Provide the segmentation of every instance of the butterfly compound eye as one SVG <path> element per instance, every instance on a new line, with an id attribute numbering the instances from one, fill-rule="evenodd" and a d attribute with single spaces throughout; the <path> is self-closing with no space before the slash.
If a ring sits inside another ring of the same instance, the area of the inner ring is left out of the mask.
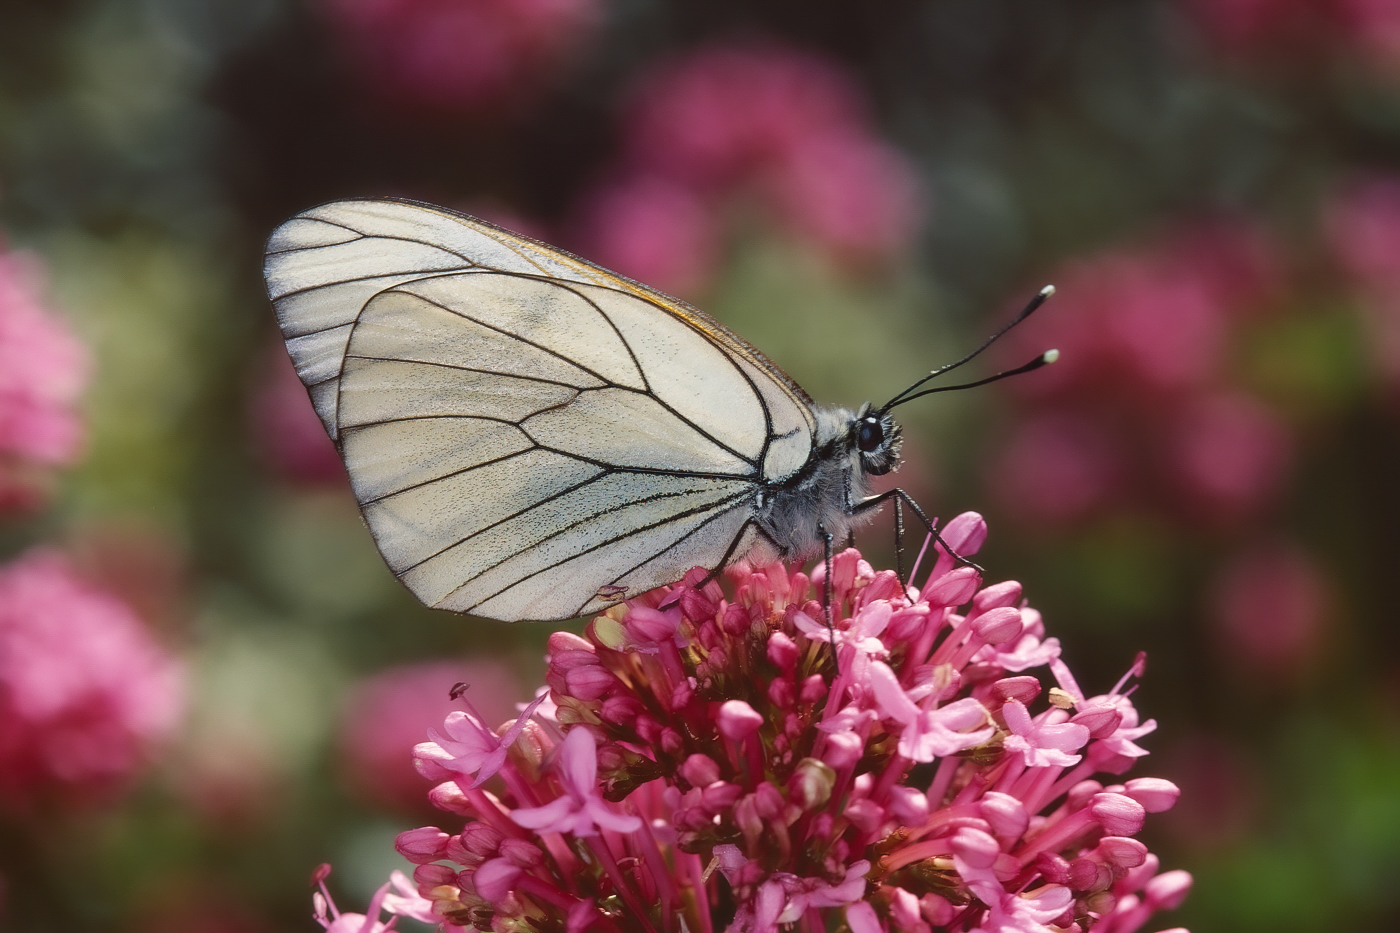
<path id="1" fill-rule="evenodd" d="M 880 447 L 884 440 L 884 431 L 878 419 L 873 416 L 867 416 L 861 420 L 857 429 L 857 446 L 863 452 L 869 453 Z"/>

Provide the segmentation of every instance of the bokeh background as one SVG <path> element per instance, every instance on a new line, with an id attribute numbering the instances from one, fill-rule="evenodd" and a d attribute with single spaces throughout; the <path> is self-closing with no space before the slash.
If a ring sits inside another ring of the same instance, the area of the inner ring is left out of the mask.
<path id="1" fill-rule="evenodd" d="M 1150 662 L 1136 705 L 1160 723 L 1140 772 L 1175 779 L 1185 796 L 1148 829 L 1165 866 L 1191 869 L 1197 887 L 1171 922 L 1202 932 L 1400 929 L 1400 618 L 1392 591 L 1400 556 L 1400 4 L 1390 0 L 529 0 L 1 0 L 0 38 L 0 929 L 211 933 L 313 930 L 306 876 L 327 860 L 344 905 L 361 905 L 396 862 L 392 835 L 429 820 L 407 750 L 447 708 L 447 687 L 467 680 L 488 718 L 502 719 L 540 683 L 546 632 L 423 611 L 383 568 L 277 339 L 259 275 L 262 241 L 288 215 L 337 196 L 398 195 L 448 205 L 547 240 L 694 301 L 761 347 L 821 401 L 882 401 L 932 366 L 962 355 L 1048 281 L 1060 295 L 975 370 L 980 375 L 1059 346 L 1057 366 L 995 387 L 920 400 L 900 410 L 909 438 L 899 480 L 935 515 L 980 510 L 993 530 L 983 561 L 994 579 L 1021 578 L 1090 693 L 1106 691 L 1142 648 Z M 889 533 L 878 526 L 861 539 L 871 556 L 890 559 Z"/>

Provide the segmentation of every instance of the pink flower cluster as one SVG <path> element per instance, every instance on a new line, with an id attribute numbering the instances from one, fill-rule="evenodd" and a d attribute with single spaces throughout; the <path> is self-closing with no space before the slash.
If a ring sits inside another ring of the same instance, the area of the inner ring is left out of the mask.
<path id="1" fill-rule="evenodd" d="M 1355 180 L 1334 195 L 1326 208 L 1325 227 L 1332 249 L 1362 296 L 1363 322 L 1368 332 L 1367 346 L 1382 377 L 1392 390 L 1400 390 L 1400 178 L 1380 176 Z"/>
<path id="2" fill-rule="evenodd" d="M 941 551 L 921 590 L 905 592 L 892 571 L 876 572 L 852 549 L 831 562 L 831 627 L 818 597 L 828 586 L 823 565 L 808 574 L 779 564 L 731 569 L 729 592 L 697 567 L 681 584 L 660 589 L 593 619 L 583 637 L 558 632 L 550 639 L 549 691 L 499 732 L 470 710 L 453 712 L 414 752 L 420 771 L 438 783 L 429 796 L 439 808 L 465 818 L 462 828 L 423 827 L 400 834 L 397 849 L 417 865 L 415 898 L 401 888 L 389 912 L 437 920 L 443 929 L 775 933 L 780 926 L 815 933 L 842 921 L 855 933 L 952 931 L 990 933 L 1131 933 L 1182 900 L 1192 883 L 1185 871 L 1158 872 L 1158 860 L 1136 837 L 1147 813 L 1168 810 L 1179 796 L 1171 782 L 1146 776 L 1107 785 L 1094 776 L 1123 774 L 1145 752 L 1136 742 L 1156 725 L 1141 721 L 1124 685 L 1142 661 L 1110 692 L 1088 697 L 1078 686 L 1016 582 L 991 585 Z M 941 534 L 961 554 L 974 554 L 986 536 L 986 524 L 971 512 L 951 521 Z M 1048 668 L 1056 685 L 1048 688 L 1028 670 Z"/>
<path id="3" fill-rule="evenodd" d="M 455 683 L 468 683 L 471 688 L 468 695 L 486 721 L 497 722 L 509 717 L 516 701 L 527 692 L 500 662 L 480 661 L 437 661 L 395 666 L 363 680 L 351 690 L 343 706 L 339 741 L 348 779 L 354 788 L 377 803 L 415 811 L 424 809 L 427 784 L 405 752 L 421 738 L 425 722 L 439 721 L 458 706 L 449 694 Z"/>
<path id="4" fill-rule="evenodd" d="M 599 0 L 337 0 L 321 2 L 333 28 L 375 89 L 415 103 L 444 108 L 492 109 L 519 100 L 523 94 L 539 86 L 591 33 L 601 13 Z"/>
<path id="5" fill-rule="evenodd" d="M 725 211 L 745 199 L 792 233 L 846 262 L 863 263 L 887 259 L 907 248 L 922 216 L 919 186 L 908 160 L 873 134 L 854 85 L 833 64 L 817 56 L 775 46 L 719 47 L 701 50 L 658 69 L 642 85 L 624 116 L 624 157 L 608 181 L 584 199 L 578 231 L 586 253 L 605 265 L 671 291 L 686 292 L 701 286 L 712 271 Z"/>
<path id="6" fill-rule="evenodd" d="M 126 605 L 80 580 L 63 557 L 49 550 L 34 550 L 0 570 L 0 806 L 20 811 L 36 803 L 65 803 L 107 795 L 121 787 L 145 764 L 154 746 L 171 733 L 183 711 L 183 665 L 158 644 Z"/>
<path id="7" fill-rule="evenodd" d="M 40 274 L 35 260 L 27 255 L 0 252 L 0 509 L 33 507 L 41 497 L 43 472 L 50 467 L 70 463 L 79 453 L 83 430 L 75 405 L 88 379 L 89 361 L 86 350 L 68 328 L 40 299 Z"/>
<path id="8" fill-rule="evenodd" d="M 1053 277 L 1059 291 L 1056 304 L 1008 338 L 1008 359 L 1022 360 L 1051 345 L 1062 351 L 1058 364 L 1010 387 L 1022 400 L 1022 416 L 1002 448 L 991 485 L 1017 513 L 1047 524 L 1070 522 L 1112 509 L 1138 508 L 1220 525 L 1251 518 L 1272 502 L 1285 478 L 1293 444 L 1287 427 L 1265 402 L 1236 383 L 1229 356 L 1251 316 L 1276 289 L 1276 260 L 1260 233 L 1237 223 L 1212 222 L 1187 227 L 1143 249 L 1116 251 L 1074 263 Z"/>
<path id="9" fill-rule="evenodd" d="M 282 343 L 279 339 L 274 346 L 270 346 L 263 362 L 258 368 L 250 399 L 249 420 L 255 446 L 265 463 L 281 476 L 295 483 L 320 484 L 344 483 L 345 472 L 338 453 L 315 411 L 308 395 Z"/>
<path id="10" fill-rule="evenodd" d="M 1338 45 L 1348 53 L 1359 52 L 1364 59 L 1383 71 L 1396 71 L 1400 66 L 1400 6 L 1392 0 L 1185 0 L 1189 12 L 1209 38 L 1224 51 L 1234 53 L 1284 52 L 1294 59 L 1301 53 L 1316 53 Z"/>

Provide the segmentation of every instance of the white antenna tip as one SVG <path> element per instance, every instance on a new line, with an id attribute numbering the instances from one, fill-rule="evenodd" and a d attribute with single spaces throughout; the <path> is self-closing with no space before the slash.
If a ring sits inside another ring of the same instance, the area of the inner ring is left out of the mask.
<path id="1" fill-rule="evenodd" d="M 1040 295 L 1047 299 L 1055 294 L 1056 290 L 1055 286 L 1052 284 L 1048 284 L 1040 290 Z"/>
<path id="2" fill-rule="evenodd" d="M 1059 359 L 1060 353 L 1059 349 L 1052 349 L 1045 352 L 1042 357 L 1045 364 L 1051 364 L 1055 362 Z"/>

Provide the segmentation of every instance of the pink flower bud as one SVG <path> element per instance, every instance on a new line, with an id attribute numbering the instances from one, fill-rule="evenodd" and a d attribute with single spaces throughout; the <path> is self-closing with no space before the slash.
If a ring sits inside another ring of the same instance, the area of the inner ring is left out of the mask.
<path id="1" fill-rule="evenodd" d="M 695 787 L 705 787 L 719 780 L 721 775 L 719 767 L 713 759 L 703 754 L 697 753 L 689 756 L 682 764 L 680 771 L 681 776 L 690 784 Z"/>
<path id="2" fill-rule="evenodd" d="M 544 860 L 544 854 L 536 843 L 521 839 L 505 838 L 500 845 L 500 854 L 514 865 L 521 868 L 530 868 L 541 864 Z"/>
<path id="3" fill-rule="evenodd" d="M 876 573 L 873 579 L 861 593 L 861 601 L 864 606 L 878 600 L 888 600 L 901 594 L 901 586 L 897 576 L 893 571 L 886 570 Z"/>
<path id="4" fill-rule="evenodd" d="M 455 883 L 457 871 L 449 866 L 429 863 L 416 866 L 413 873 L 413 878 L 419 885 L 432 886 Z"/>
<path id="5" fill-rule="evenodd" d="M 744 788 L 740 785 L 722 781 L 716 781 L 703 789 L 701 796 L 701 806 L 711 816 L 723 813 L 731 809 L 737 800 L 744 795 Z"/>
<path id="6" fill-rule="evenodd" d="M 794 641 L 782 631 L 775 631 L 770 636 L 768 640 L 766 655 L 769 661 L 783 671 L 790 671 L 795 667 L 800 655 L 800 650 Z"/>
<path id="7" fill-rule="evenodd" d="M 929 622 L 930 614 L 926 605 L 922 603 L 914 607 L 904 607 L 893 612 L 881 638 L 888 644 L 893 644 L 911 641 L 920 633 Z"/>
<path id="8" fill-rule="evenodd" d="M 993 609 L 978 617 L 972 624 L 973 632 L 987 644 L 998 645 L 1019 637 L 1023 629 L 1020 610 L 1010 607 L 1002 607 Z"/>
<path id="9" fill-rule="evenodd" d="M 960 908 L 941 896 L 933 893 L 929 893 L 920 898 L 920 912 L 924 919 L 935 928 L 950 925 Z"/>
<path id="10" fill-rule="evenodd" d="M 960 556 L 967 557 L 977 553 L 985 541 L 987 534 L 987 525 L 980 514 L 973 512 L 965 512 L 950 520 L 940 532 L 940 538 Z"/>
<path id="11" fill-rule="evenodd" d="M 1067 864 L 1065 884 L 1076 891 L 1088 891 L 1094 889 L 1101 876 L 1101 870 L 1103 866 L 1093 860 L 1081 857 L 1072 860 Z"/>
<path id="12" fill-rule="evenodd" d="M 741 636 L 748 631 L 750 620 L 748 609 L 740 605 L 730 604 L 725 610 L 719 620 L 721 632 L 731 636 Z"/>
<path id="13" fill-rule="evenodd" d="M 674 711 L 681 710 L 688 706 L 694 695 L 694 688 L 690 682 L 683 682 L 677 685 L 671 694 L 669 710 Z"/>
<path id="14" fill-rule="evenodd" d="M 981 578 L 976 569 L 970 566 L 960 566 L 942 575 L 927 586 L 921 595 L 933 606 L 957 606 L 966 602 L 974 596 Z"/>
<path id="15" fill-rule="evenodd" d="M 599 699 L 620 685 L 616 677 L 597 663 L 568 670 L 565 680 L 568 693 L 578 699 L 586 701 Z"/>
<path id="16" fill-rule="evenodd" d="M 1188 872 L 1181 870 L 1173 870 L 1158 875 L 1149 881 L 1143 891 L 1144 901 L 1157 910 L 1170 910 L 1179 906 L 1191 889 L 1194 880 Z"/>
<path id="17" fill-rule="evenodd" d="M 825 804 L 829 799 L 835 783 L 836 774 L 828 765 L 814 758 L 804 758 L 798 763 L 788 783 L 789 800 L 806 812 L 813 810 Z"/>
<path id="18" fill-rule="evenodd" d="M 483 822 L 475 821 L 466 825 L 460 835 L 461 843 L 465 850 L 485 859 L 496 855 L 504 838 L 502 833 Z"/>
<path id="19" fill-rule="evenodd" d="M 490 903 L 497 904 L 504 900 L 511 892 L 522 873 L 522 869 L 503 857 L 484 862 L 476 871 L 472 879 L 477 894 Z"/>
<path id="20" fill-rule="evenodd" d="M 641 644 L 653 644 L 673 639 L 679 627 L 679 616 L 642 606 L 632 606 L 625 619 L 624 624 L 629 634 Z"/>
<path id="21" fill-rule="evenodd" d="M 1085 907 L 1090 911 L 1101 916 L 1112 912 L 1117 904 L 1117 897 L 1109 890 L 1097 890 L 1084 900 Z"/>
<path id="22" fill-rule="evenodd" d="M 709 596 L 706 591 L 692 586 L 683 586 L 680 597 L 680 603 L 683 617 L 693 620 L 700 621 L 713 619 L 718 610 L 718 603 Z"/>
<path id="23" fill-rule="evenodd" d="M 484 858 L 466 849 L 460 835 L 450 836 L 446 845 L 443 857 L 468 868 L 473 868 L 480 864 Z"/>
<path id="24" fill-rule="evenodd" d="M 834 769 L 839 771 L 853 766 L 862 756 L 864 749 L 864 741 L 854 732 L 844 731 L 833 733 L 827 736 L 822 756 L 823 760 Z"/>
<path id="25" fill-rule="evenodd" d="M 721 705 L 717 717 L 717 724 L 721 734 L 733 741 L 740 741 L 757 731 L 764 723 L 763 717 L 746 702 L 741 700 L 728 700 Z"/>
<path id="26" fill-rule="evenodd" d="M 1014 700 L 1028 706 L 1041 692 L 1041 684 L 1036 677 L 1026 675 L 1022 676 L 1006 677 L 996 681 L 991 686 L 991 696 L 1002 703 L 1010 700 Z"/>
<path id="27" fill-rule="evenodd" d="M 1094 818 L 1103 827 L 1106 834 L 1117 836 L 1130 836 L 1136 834 L 1141 828 L 1145 819 L 1145 810 L 1143 805 L 1129 797 L 1119 794 L 1101 793 L 1093 796 L 1090 801 L 1089 808 Z"/>
<path id="28" fill-rule="evenodd" d="M 1163 812 L 1171 809 L 1176 803 L 1180 795 L 1180 789 L 1173 783 L 1165 779 L 1148 777 L 1131 779 L 1126 784 L 1124 793 L 1139 803 L 1149 813 Z"/>
<path id="29" fill-rule="evenodd" d="M 631 696 L 623 695 L 611 696 L 604 700 L 599 711 L 600 718 L 605 722 L 618 725 L 630 725 L 644 709 L 640 702 Z"/>
<path id="30" fill-rule="evenodd" d="M 782 812 L 785 804 L 782 794 L 773 784 L 765 782 L 759 785 L 754 794 L 755 805 L 758 814 L 762 819 L 771 820 L 777 819 Z"/>
<path id="31" fill-rule="evenodd" d="M 1086 709 L 1071 718 L 1070 722 L 1084 726 L 1089 732 L 1090 739 L 1100 739 L 1108 737 L 1114 733 L 1122 722 L 1123 716 L 1122 712 L 1115 708 L 1107 706 L 1099 706 Z"/>
<path id="32" fill-rule="evenodd" d="M 569 632 L 558 631 L 551 634 L 548 640 L 548 652 L 551 658 L 570 651 L 579 651 L 593 654 L 594 650 L 592 644 L 582 637 Z"/>
<path id="33" fill-rule="evenodd" d="M 1095 851 L 1107 862 L 1117 869 L 1128 869 L 1143 864 L 1148 853 L 1147 846 L 1134 838 L 1115 836 L 1106 836 L 1101 838 Z"/>
<path id="34" fill-rule="evenodd" d="M 820 674 L 813 674 L 803 681 L 799 697 L 802 704 L 814 704 L 826 696 L 827 690 L 827 684 Z"/>
<path id="35" fill-rule="evenodd" d="M 623 749 L 613 743 L 606 743 L 597 749 L 597 758 L 598 768 L 605 772 L 623 768 L 627 766 L 628 757 Z"/>
<path id="36" fill-rule="evenodd" d="M 446 781 L 432 788 L 428 794 L 429 801 L 435 808 L 463 816 L 476 816 L 475 808 L 460 788 L 455 781 Z"/>
<path id="37" fill-rule="evenodd" d="M 1013 607 L 1020 601 L 1022 593 L 1022 585 L 1016 581 L 1004 581 L 985 588 L 976 594 L 973 598 L 973 608 L 976 613 L 984 613 L 996 608 Z"/>
<path id="38" fill-rule="evenodd" d="M 929 804 L 926 794 L 914 787 L 896 786 L 890 789 L 890 812 L 906 826 L 919 826 L 927 820 L 929 812 Z"/>
<path id="39" fill-rule="evenodd" d="M 411 862 L 421 865 L 436 861 L 445 857 L 446 848 L 449 838 L 448 834 L 435 827 L 424 827 L 399 833 L 395 841 L 395 847 L 398 852 Z"/>
<path id="40" fill-rule="evenodd" d="M 884 808 L 867 798 L 861 798 L 853 801 L 845 808 L 844 815 L 854 826 L 862 832 L 867 834 L 875 832 L 879 827 L 885 816 Z"/>
<path id="41" fill-rule="evenodd" d="M 1020 837 L 1025 832 L 1029 822 L 1029 816 L 1023 803 L 1017 798 L 1007 794 L 988 790 L 984 795 L 978 807 L 980 814 L 988 823 L 996 836 L 1005 839 L 1014 839 Z"/>
<path id="42" fill-rule="evenodd" d="M 788 710 L 796 704 L 796 686 L 792 680 L 783 677 L 774 680 L 770 683 L 767 691 L 770 702 L 780 709 Z"/>
<path id="43" fill-rule="evenodd" d="M 1091 779 L 1080 782 L 1071 787 L 1067 795 L 1065 805 L 1068 810 L 1078 810 L 1087 806 L 1091 797 L 1103 791 L 1103 785 L 1099 782 Z"/>
<path id="44" fill-rule="evenodd" d="M 965 827 L 958 830 L 950 841 L 955 854 L 974 868 L 982 869 L 991 868 L 1001 853 L 1000 845 L 991 834 L 977 829 Z"/>
<path id="45" fill-rule="evenodd" d="M 1049 883 L 1064 885 L 1069 885 L 1069 863 L 1061 856 L 1055 853 L 1041 852 L 1033 864 L 1036 871 Z"/>
<path id="46" fill-rule="evenodd" d="M 757 846 L 766 828 L 766 824 L 757 814 L 754 796 L 750 794 L 745 796 L 738 801 L 733 810 L 733 820 L 745 837 L 746 847 L 751 851 Z"/>

